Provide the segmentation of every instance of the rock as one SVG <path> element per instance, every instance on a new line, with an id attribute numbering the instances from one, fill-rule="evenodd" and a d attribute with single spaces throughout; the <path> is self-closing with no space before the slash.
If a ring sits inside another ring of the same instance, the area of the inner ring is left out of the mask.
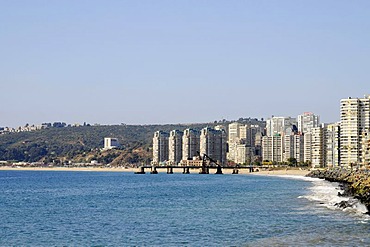
<path id="1" fill-rule="evenodd" d="M 368 211 L 370 211 L 370 175 L 369 171 L 358 170 L 356 171 L 349 170 L 342 168 L 331 168 L 333 169 L 317 170 L 312 171 L 306 176 L 310 177 L 324 179 L 331 182 L 336 182 L 340 183 L 340 187 L 343 191 L 343 193 L 338 193 L 338 196 L 350 196 L 356 198 L 367 207 Z M 347 201 L 343 201 L 338 203 L 338 207 L 345 208 L 349 206 Z"/>

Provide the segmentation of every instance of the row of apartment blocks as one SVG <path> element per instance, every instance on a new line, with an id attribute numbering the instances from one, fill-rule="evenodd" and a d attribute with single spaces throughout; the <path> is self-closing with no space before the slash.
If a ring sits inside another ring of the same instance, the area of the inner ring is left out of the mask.
<path id="1" fill-rule="evenodd" d="M 351 167 L 357 165 L 369 165 L 370 161 L 370 95 L 365 95 L 364 98 L 349 98 L 340 100 L 340 122 L 328 124 L 319 124 L 319 117 L 311 113 L 305 113 L 299 116 L 297 123 L 294 118 L 274 117 L 267 120 L 266 125 L 267 135 L 262 138 L 263 160 L 266 160 L 279 162 L 286 161 L 290 158 L 294 158 L 298 163 L 307 162 L 311 163 L 313 167 L 329 167 L 334 166 Z M 296 123 L 299 128 L 294 128 Z"/>
<path id="2" fill-rule="evenodd" d="M 197 152 L 208 155 L 214 159 L 219 160 L 221 164 L 226 164 L 226 160 L 240 164 L 248 164 L 253 161 L 284 162 L 291 162 L 311 164 L 312 167 L 331 167 L 336 166 L 351 167 L 355 165 L 369 165 L 370 161 L 370 96 L 366 94 L 365 98 L 350 98 L 341 100 L 340 109 L 340 122 L 332 123 L 320 123 L 320 117 L 310 112 L 305 112 L 296 118 L 286 117 L 270 117 L 264 125 L 243 124 L 236 122 L 229 124 L 226 143 L 226 131 L 207 128 L 199 132 L 195 130 L 188 129 L 183 132 L 174 130 L 169 134 L 160 131 L 155 133 L 153 140 L 153 163 L 160 163 L 168 160 L 171 165 L 190 160 L 197 156 Z"/>
<path id="3" fill-rule="evenodd" d="M 319 124 L 319 126 L 308 129 L 306 133 L 298 131 L 275 134 L 272 136 L 264 136 L 262 139 L 263 160 L 275 162 L 286 162 L 292 159 L 297 163 L 303 163 L 310 164 L 314 167 L 325 167 L 340 166 L 340 123 L 334 123 L 332 124 Z"/>
<path id="4" fill-rule="evenodd" d="M 153 139 L 153 164 L 165 164 L 176 165 L 180 164 L 189 165 L 200 165 L 201 161 L 198 154 L 206 154 L 214 160 L 216 160 L 218 164 L 223 165 L 227 164 L 227 159 L 226 155 L 227 151 L 227 137 L 226 132 L 222 126 L 217 126 L 214 128 L 204 128 L 200 131 L 193 129 L 187 129 L 183 131 L 174 130 L 169 133 L 161 131 L 155 131 Z"/>

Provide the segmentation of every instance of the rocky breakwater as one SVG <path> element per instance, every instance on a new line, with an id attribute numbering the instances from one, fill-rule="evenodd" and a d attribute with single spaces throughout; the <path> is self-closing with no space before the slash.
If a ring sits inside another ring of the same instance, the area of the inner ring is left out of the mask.
<path id="1" fill-rule="evenodd" d="M 335 169 L 315 170 L 306 175 L 308 177 L 312 177 L 317 178 L 324 179 L 331 182 L 338 182 L 341 186 L 344 192 L 338 195 L 342 196 L 351 196 L 357 199 L 367 207 L 368 213 L 370 212 L 370 170 L 355 170 L 341 169 L 337 168 Z M 343 208 L 351 206 L 349 201 L 344 201 L 336 205 Z"/>

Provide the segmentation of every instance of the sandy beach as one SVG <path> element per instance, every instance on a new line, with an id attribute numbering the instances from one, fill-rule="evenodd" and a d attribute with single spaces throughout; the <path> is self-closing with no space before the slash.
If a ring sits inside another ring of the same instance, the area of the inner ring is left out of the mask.
<path id="1" fill-rule="evenodd" d="M 308 170 L 290 169 L 286 170 L 279 170 L 263 171 L 255 172 L 252 174 L 257 175 L 261 175 L 278 176 L 282 175 L 299 176 L 303 176 L 307 175 L 310 171 Z"/>
<path id="2" fill-rule="evenodd" d="M 114 167 L 110 168 L 86 167 L 16 167 L 4 166 L 0 167 L 0 171 L 5 170 L 33 171 L 71 171 L 69 172 L 78 171 L 101 172 L 129 172 L 134 173 L 140 170 L 137 168 L 132 168 Z M 294 169 L 266 170 L 250 173 L 248 169 L 239 169 L 239 174 L 250 175 L 248 174 L 257 175 L 266 175 L 270 176 L 279 175 L 287 175 L 304 176 L 308 174 L 309 170 Z M 233 169 L 222 169 L 223 174 L 232 174 Z M 178 168 L 173 170 L 174 173 L 182 173 L 184 169 Z M 195 174 L 199 173 L 199 169 L 191 169 L 190 173 Z M 164 168 L 157 169 L 159 173 L 166 173 L 166 169 Z M 216 172 L 216 168 L 210 168 L 210 174 L 214 174 Z M 150 169 L 145 169 L 145 173 L 150 173 Z"/>

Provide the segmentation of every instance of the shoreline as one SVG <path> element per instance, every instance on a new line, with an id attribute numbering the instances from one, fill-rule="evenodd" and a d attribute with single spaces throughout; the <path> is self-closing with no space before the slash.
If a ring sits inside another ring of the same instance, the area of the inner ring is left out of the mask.
<path id="1" fill-rule="evenodd" d="M 323 179 L 330 182 L 336 182 L 342 185 L 344 192 L 341 196 L 349 196 L 357 199 L 366 206 L 369 213 L 370 211 L 370 174 L 368 170 L 352 170 L 340 168 L 330 168 L 332 169 L 318 170 L 313 171 L 307 176 L 315 178 Z"/>
<path id="2" fill-rule="evenodd" d="M 58 171 L 79 172 L 83 171 L 90 172 L 130 172 L 134 173 L 140 170 L 137 168 L 133 168 L 113 167 L 109 168 L 103 167 L 105 168 L 93 167 L 15 167 L 3 166 L 5 167 L 0 167 L 0 171 Z M 286 175 L 295 176 L 304 176 L 306 175 L 311 171 L 307 170 L 292 169 L 274 170 L 266 170 L 250 173 L 248 169 L 240 169 L 238 174 L 245 175 L 253 175 L 276 176 Z M 232 174 L 233 169 L 223 169 L 223 174 Z M 193 169 L 189 171 L 192 174 L 198 174 L 199 170 L 197 169 Z M 173 169 L 173 173 L 182 173 L 182 169 Z M 210 168 L 210 174 L 214 174 L 217 168 Z M 166 169 L 158 169 L 158 172 L 166 174 Z M 150 172 L 148 168 L 144 172 L 149 173 Z"/>

